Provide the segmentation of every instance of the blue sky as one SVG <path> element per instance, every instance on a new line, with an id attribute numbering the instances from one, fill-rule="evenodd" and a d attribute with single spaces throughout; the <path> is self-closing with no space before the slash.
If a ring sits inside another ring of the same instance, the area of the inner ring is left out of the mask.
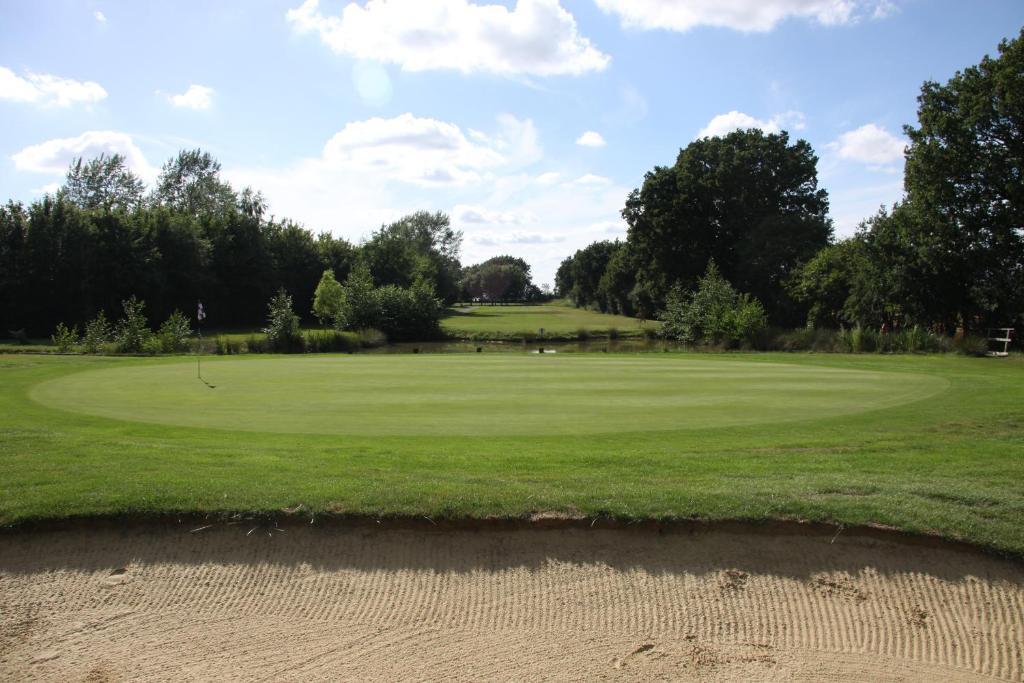
<path id="1" fill-rule="evenodd" d="M 862 219 L 902 196 L 902 125 L 916 122 L 916 97 L 924 79 L 943 80 L 995 50 L 1000 39 L 1018 35 L 1024 22 L 1024 2 L 1009 0 L 523 0 L 282 1 L 146 2 L 0 0 L 0 186 L 3 196 L 27 202 L 58 185 L 71 158 L 118 150 L 147 181 L 181 148 L 202 147 L 219 159 L 231 184 L 261 189 L 275 214 L 358 241 L 382 223 L 417 209 L 444 210 L 464 233 L 463 262 L 472 263 L 502 252 L 522 256 L 533 264 L 537 282 L 551 282 L 559 260 L 595 240 L 625 236 L 619 212 L 627 195 L 653 166 L 671 164 L 680 149 L 699 136 L 755 125 L 809 140 L 819 156 L 819 182 L 829 191 L 837 235 L 849 235 Z"/>

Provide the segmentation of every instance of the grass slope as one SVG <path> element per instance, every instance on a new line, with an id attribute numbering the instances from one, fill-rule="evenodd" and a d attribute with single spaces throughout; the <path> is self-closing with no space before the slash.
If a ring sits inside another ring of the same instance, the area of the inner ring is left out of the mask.
<path id="1" fill-rule="evenodd" d="M 442 320 L 442 329 L 449 335 L 459 337 L 471 337 L 536 335 L 541 327 L 545 330 L 545 335 L 566 335 L 575 336 L 581 329 L 593 334 L 603 335 L 613 328 L 622 336 L 638 336 L 642 334 L 643 326 L 652 327 L 659 324 L 653 321 L 642 322 L 638 319 L 576 308 L 561 301 L 541 305 L 517 305 L 501 306 L 479 305 L 450 309 L 450 315 Z"/>
<path id="2" fill-rule="evenodd" d="M 181 511 L 273 511 L 303 505 L 315 511 L 442 516 L 516 516 L 549 509 L 626 517 L 736 519 L 796 518 L 856 524 L 874 523 L 968 540 L 1003 551 L 1024 555 L 1024 400 L 1024 361 L 931 356 L 906 357 L 672 354 L 542 358 L 525 356 L 435 358 L 423 355 L 394 358 L 225 359 L 204 364 L 208 376 L 224 383 L 211 391 L 189 377 L 206 396 L 189 409 L 162 403 L 168 376 L 189 367 L 179 359 L 0 356 L 0 522 L 81 515 Z M 324 380 L 315 392 L 305 380 L 330 373 L 314 364 L 300 372 L 294 362 L 359 362 L 365 377 L 348 379 L 347 393 L 377 404 L 359 418 L 360 429 L 301 426 L 301 412 L 347 390 L 343 381 Z M 690 394 L 690 403 L 654 416 L 660 425 L 640 424 L 642 410 L 602 431 L 587 427 L 610 421 L 614 411 L 590 417 L 569 407 L 575 401 L 587 401 L 606 376 L 625 412 L 666 397 L 654 391 L 659 377 Z M 559 393 L 566 430 L 517 428 L 557 409 L 546 402 L 540 412 L 529 407 L 541 398 L 502 389 L 519 373 L 536 370 L 538 360 L 559 373 L 543 391 Z M 374 394 L 398 396 L 414 380 L 437 391 L 431 400 L 399 401 L 388 410 Z M 754 401 L 724 404 L 741 375 L 761 386 Z M 144 417 L 155 401 L 162 411 L 178 412 L 174 425 L 119 419 Z M 466 394 L 489 393 L 495 404 L 476 414 L 459 403 Z M 450 410 L 447 426 L 477 424 L 441 438 L 426 427 Z M 223 390 L 247 377 L 250 397 L 241 401 Z M 238 419 L 235 409 L 254 418 L 241 429 L 220 429 Z M 208 412 L 212 421 L 202 426 L 181 416 Z M 623 384 L 633 372 L 643 388 Z M 827 403 L 828 394 L 858 404 Z M 700 395 L 719 406 L 701 406 Z M 112 409 L 111 417 L 88 414 Z M 260 386 L 260 374 L 274 379 Z"/>

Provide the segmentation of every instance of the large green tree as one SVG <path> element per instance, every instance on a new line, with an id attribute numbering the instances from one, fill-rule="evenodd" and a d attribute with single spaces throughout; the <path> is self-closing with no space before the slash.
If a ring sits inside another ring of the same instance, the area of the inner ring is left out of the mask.
<path id="1" fill-rule="evenodd" d="M 907 151 L 905 184 L 908 203 L 913 205 L 914 219 L 902 226 L 908 257 L 919 271 L 942 289 L 928 298 L 935 305 L 929 312 L 936 322 L 944 321 L 971 327 L 1019 320 L 1024 306 L 1024 136 L 1024 30 L 1016 39 L 1000 43 L 998 58 L 984 57 L 979 64 L 956 73 L 947 83 L 925 82 L 918 98 L 918 126 L 904 128 L 911 142 Z"/>
<path id="2" fill-rule="evenodd" d="M 713 258 L 726 279 L 763 302 L 774 322 L 793 324 L 805 316 L 786 291 L 783 283 L 796 269 L 830 241 L 832 234 L 826 191 L 818 187 L 815 153 L 808 142 L 801 140 L 791 144 L 787 133 L 769 134 L 753 129 L 697 140 L 681 150 L 673 167 L 657 167 L 645 175 L 644 184 L 629 195 L 622 214 L 628 225 L 628 238 L 637 266 L 637 292 L 659 305 L 675 285 L 691 289 Z"/>
<path id="3" fill-rule="evenodd" d="M 427 281 L 446 303 L 452 303 L 458 298 L 461 269 L 458 258 L 463 234 L 451 227 L 449 217 L 441 212 L 418 211 L 380 228 L 360 247 L 361 257 L 371 271 L 376 286 L 395 285 L 401 288 L 409 288 L 419 280 Z"/>
<path id="4" fill-rule="evenodd" d="M 154 201 L 175 211 L 195 216 L 233 210 L 238 199 L 230 184 L 220 178 L 221 164 L 209 154 L 200 149 L 180 151 L 178 155 L 165 163 L 157 180 L 153 195 Z"/>
<path id="5" fill-rule="evenodd" d="M 61 192 L 66 199 L 80 208 L 102 208 L 110 210 L 135 210 L 141 206 L 145 188 L 143 181 L 127 167 L 125 156 L 120 154 L 106 155 L 102 153 L 99 157 L 86 161 L 80 157 L 73 160 L 70 165 Z"/>

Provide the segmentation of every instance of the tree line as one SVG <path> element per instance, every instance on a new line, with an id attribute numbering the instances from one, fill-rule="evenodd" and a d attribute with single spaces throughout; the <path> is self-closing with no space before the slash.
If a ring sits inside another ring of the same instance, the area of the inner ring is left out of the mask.
<path id="1" fill-rule="evenodd" d="M 959 72 L 945 84 L 925 82 L 918 98 L 918 126 L 905 126 L 907 138 L 904 200 L 864 221 L 852 237 L 835 241 L 826 192 L 818 187 L 815 152 L 805 140 L 790 142 L 787 133 L 770 134 L 754 129 L 698 140 L 681 150 L 673 166 L 655 167 L 629 196 L 621 215 L 629 227 L 625 241 L 597 241 L 563 261 L 556 276 L 556 291 L 581 306 L 646 318 L 670 313 L 670 330 L 680 319 L 682 301 L 701 301 L 700 288 L 719 277 L 763 306 L 766 323 L 781 326 L 863 327 L 898 329 L 915 325 L 947 333 L 1021 324 L 1024 309 L 1024 31 L 1019 37 L 999 44 L 999 55 Z"/>
<path id="2" fill-rule="evenodd" d="M 72 161 L 61 189 L 27 205 L 11 201 L 0 209 L 0 335 L 48 336 L 59 322 L 82 328 L 102 313 L 113 319 L 132 296 L 146 303 L 146 317 L 156 324 L 177 310 L 192 314 L 202 299 L 213 327 L 255 329 L 266 322 L 268 300 L 283 288 L 291 298 L 299 318 L 311 322 L 314 292 L 325 270 L 342 282 L 359 266 L 375 289 L 388 287 L 438 299 L 444 304 L 475 297 L 501 301 L 535 299 L 541 295 L 532 282 L 528 263 L 511 257 L 499 257 L 463 269 L 459 259 L 462 237 L 444 213 L 419 211 L 377 229 L 359 245 L 325 232 L 317 234 L 290 220 L 268 216 L 265 199 L 250 187 L 237 191 L 221 177 L 220 163 L 201 150 L 185 150 L 165 163 L 151 192 L 118 154 Z"/>

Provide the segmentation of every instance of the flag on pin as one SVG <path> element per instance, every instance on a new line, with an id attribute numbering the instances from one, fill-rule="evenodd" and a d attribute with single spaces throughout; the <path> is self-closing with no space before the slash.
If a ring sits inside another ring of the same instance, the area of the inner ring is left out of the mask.
<path id="1" fill-rule="evenodd" d="M 201 301 L 198 302 L 197 315 L 197 320 L 200 321 L 204 320 L 206 317 L 205 309 Z"/>

